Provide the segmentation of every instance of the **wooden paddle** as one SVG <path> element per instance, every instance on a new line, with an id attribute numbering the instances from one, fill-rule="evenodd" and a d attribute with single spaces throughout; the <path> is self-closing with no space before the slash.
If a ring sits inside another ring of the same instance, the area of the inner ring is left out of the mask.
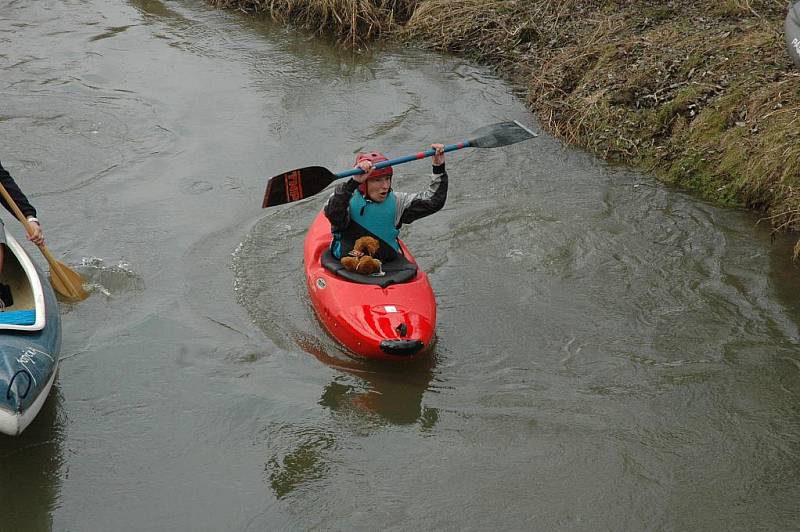
<path id="1" fill-rule="evenodd" d="M 263 208 L 294 202 L 314 195 L 322 191 L 335 180 L 363 173 L 359 167 L 336 173 L 319 166 L 312 166 L 286 172 L 269 179 L 262 204 Z M 539 136 L 518 122 L 514 121 L 485 126 L 473 132 L 468 139 L 456 144 L 452 144 L 444 146 L 444 153 L 469 147 L 482 148 L 494 148 L 513 144 Z M 422 152 L 381 162 L 375 165 L 376 169 L 383 168 L 429 157 L 435 154 L 435 150 L 432 148 Z"/>
<path id="2" fill-rule="evenodd" d="M 56 260 L 45 245 L 42 244 L 38 246 L 50 265 L 50 280 L 52 285 L 55 290 L 66 299 L 75 302 L 83 300 L 87 298 L 89 294 L 83 289 L 83 278 L 64 264 Z M 24 227 L 28 235 L 33 234 L 33 229 L 27 219 L 16 204 L 4 186 L 0 183 L 0 193 Z"/>

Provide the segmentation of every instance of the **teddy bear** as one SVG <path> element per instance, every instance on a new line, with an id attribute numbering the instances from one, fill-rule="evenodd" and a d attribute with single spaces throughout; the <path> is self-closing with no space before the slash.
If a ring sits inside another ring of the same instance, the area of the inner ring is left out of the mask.
<path id="1" fill-rule="evenodd" d="M 380 244 L 375 238 L 368 236 L 363 236 L 356 240 L 353 250 L 349 255 L 341 258 L 341 262 L 348 271 L 369 275 L 381 271 L 381 261 L 372 256 L 378 251 Z"/>

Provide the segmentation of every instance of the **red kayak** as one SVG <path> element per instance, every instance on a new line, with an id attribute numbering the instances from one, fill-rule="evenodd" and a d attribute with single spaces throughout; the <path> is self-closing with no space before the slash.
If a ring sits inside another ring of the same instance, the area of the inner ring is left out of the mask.
<path id="1" fill-rule="evenodd" d="M 433 340 L 436 321 L 436 301 L 426 274 L 418 268 L 417 263 L 404 244 L 400 242 L 403 256 L 382 266 L 384 276 L 365 275 L 347 271 L 328 249 L 332 240 L 330 223 L 321 211 L 309 229 L 304 246 L 304 257 L 307 285 L 311 300 L 318 317 L 332 337 L 354 354 L 367 358 L 391 360 L 407 360 L 428 352 Z"/>

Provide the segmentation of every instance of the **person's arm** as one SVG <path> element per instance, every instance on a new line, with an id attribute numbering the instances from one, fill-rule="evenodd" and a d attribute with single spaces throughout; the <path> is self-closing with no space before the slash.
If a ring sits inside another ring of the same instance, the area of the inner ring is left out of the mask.
<path id="1" fill-rule="evenodd" d="M 359 185 L 365 182 L 371 175 L 373 171 L 373 163 L 367 159 L 355 165 L 362 169 L 365 173 L 355 175 L 348 180 L 336 186 L 333 193 L 329 198 L 324 208 L 324 212 L 331 224 L 332 232 L 338 232 L 347 228 L 350 223 L 349 204 L 353 194 L 357 189 Z"/>
<path id="2" fill-rule="evenodd" d="M 0 162 L 0 182 L 8 192 L 23 214 L 28 218 L 34 218 L 38 215 L 36 209 L 32 206 L 11 175 L 4 169 Z M 9 212 L 13 214 L 11 207 L 7 203 L 4 198 L 0 197 L 2 204 Z"/>
<path id="3" fill-rule="evenodd" d="M 427 190 L 413 194 L 398 194 L 398 210 L 396 226 L 399 228 L 403 223 L 410 223 L 417 219 L 433 214 L 442 208 L 446 202 L 448 187 L 448 177 L 445 167 L 444 144 L 430 144 L 436 151 L 433 157 L 432 180 Z"/>
<path id="4" fill-rule="evenodd" d="M 448 175 L 446 171 L 444 163 L 440 165 L 433 166 L 431 182 L 428 189 L 412 194 L 397 194 L 400 217 L 399 221 L 400 225 L 410 223 L 418 219 L 434 213 L 440 210 L 445 204 L 448 191 Z"/>
<path id="5" fill-rule="evenodd" d="M 41 245 L 45 242 L 41 226 L 38 220 L 36 209 L 32 206 L 11 175 L 4 169 L 0 162 L 0 181 L 20 210 L 28 220 L 32 232 L 28 234 L 28 239 L 36 245 Z M 0 202 L 9 212 L 14 213 L 10 206 L 2 196 L 0 196 Z"/>
<path id="6" fill-rule="evenodd" d="M 352 196 L 360 184 L 352 178 L 336 186 L 333 193 L 327 201 L 324 208 L 324 212 L 331 224 L 332 232 L 337 232 L 345 229 L 350 224 L 349 206 Z"/>

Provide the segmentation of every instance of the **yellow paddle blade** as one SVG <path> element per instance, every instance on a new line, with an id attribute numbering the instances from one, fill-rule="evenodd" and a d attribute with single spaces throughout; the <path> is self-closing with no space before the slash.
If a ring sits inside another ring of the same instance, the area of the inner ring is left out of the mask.
<path id="1" fill-rule="evenodd" d="M 59 261 L 49 263 L 51 267 L 50 276 L 50 282 L 56 292 L 67 300 L 74 302 L 85 300 L 90 294 L 83 289 L 83 280 L 81 276 Z"/>
<path id="2" fill-rule="evenodd" d="M 70 269 L 65 265 L 54 258 L 47 247 L 43 244 L 39 244 L 38 246 L 50 265 L 50 277 L 51 283 L 55 291 L 62 295 L 65 299 L 77 302 L 86 299 L 89 294 L 82 288 L 83 280 L 80 275 Z M 15 215 L 25 228 L 27 234 L 30 235 L 34 232 L 30 224 L 4 186 L 0 182 L 0 195 L 4 199 Z"/>

